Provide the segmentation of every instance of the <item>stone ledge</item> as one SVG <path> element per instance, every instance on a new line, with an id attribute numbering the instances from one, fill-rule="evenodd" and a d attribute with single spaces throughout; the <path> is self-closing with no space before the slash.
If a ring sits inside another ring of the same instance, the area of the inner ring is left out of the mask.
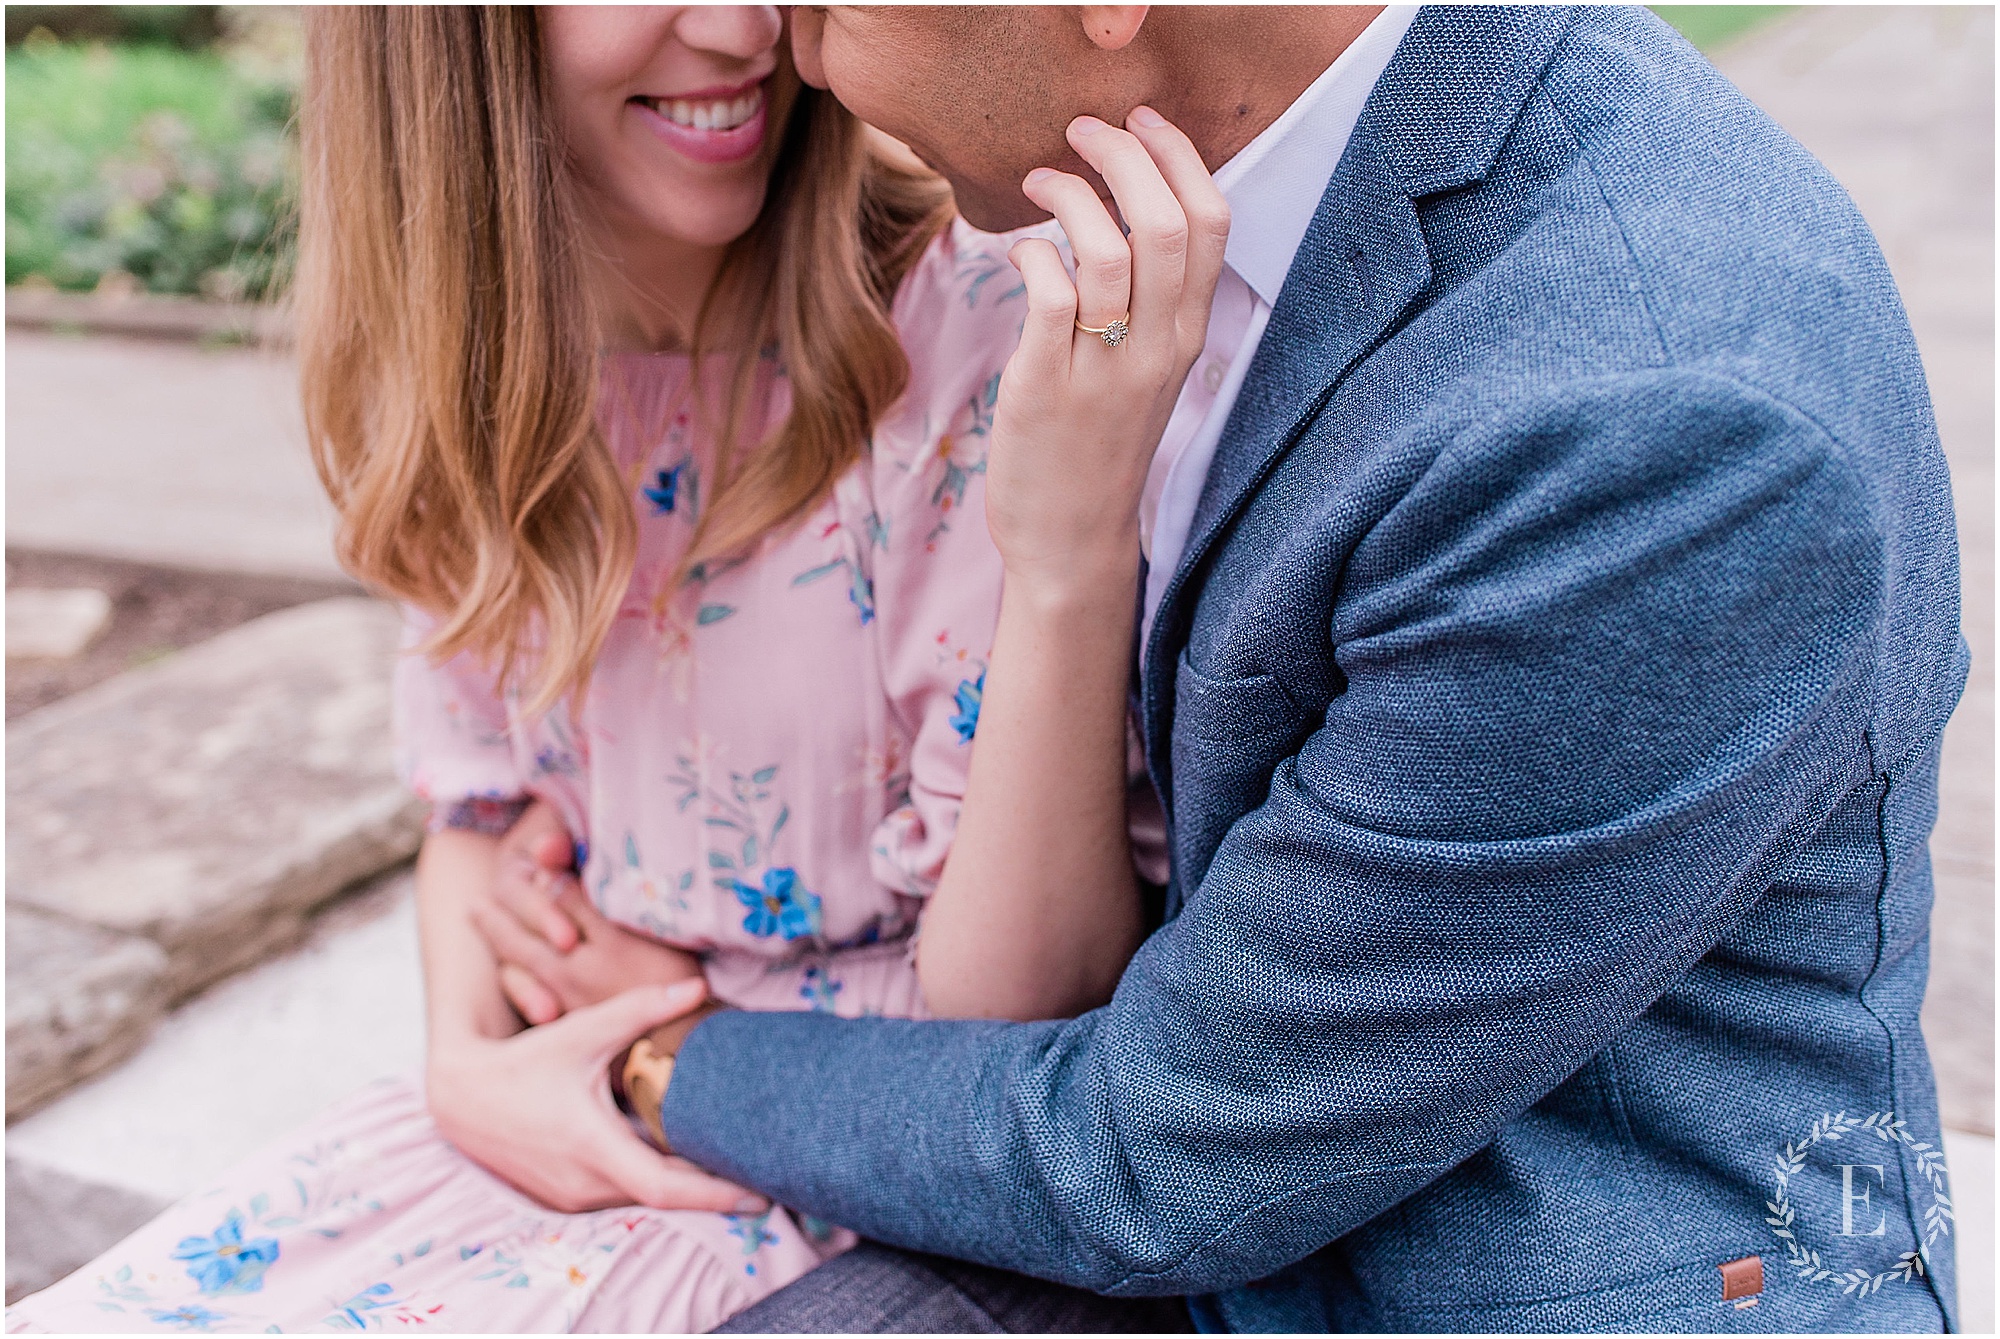
<path id="1" fill-rule="evenodd" d="M 247 1153 L 298 1128 L 363 1085 L 386 1075 L 418 1072 L 424 1053 L 423 1002 L 412 871 L 405 865 L 376 878 L 312 918 L 304 945 L 219 984 L 165 1017 L 135 1057 L 64 1094 L 7 1131 L 7 1300 L 41 1289 L 99 1254 L 173 1201 L 213 1183 Z"/>
<path id="2" fill-rule="evenodd" d="M 367 599 L 335 599 L 289 609 L 253 621 L 165 661 L 133 671 L 17 720 L 7 728 L 8 902 L 154 942 L 167 954 L 163 985 L 168 1002 L 179 1000 L 297 940 L 310 910 L 349 885 L 409 858 L 422 838 L 422 809 L 393 775 L 389 733 L 389 680 L 401 625 L 393 607 Z"/>
<path id="3" fill-rule="evenodd" d="M 118 335 L 143 338 L 243 343 L 269 347 L 288 347 L 292 338 L 292 321 L 283 307 L 147 294 L 112 296 L 15 287 L 6 292 L 6 322 L 9 327 Z"/>
<path id="4" fill-rule="evenodd" d="M 6 924 L 6 1117 L 11 1122 L 81 1081 L 136 1052 L 162 1015 L 166 990 L 167 955 L 152 941 L 79 924 L 27 907 L 12 908 Z"/>

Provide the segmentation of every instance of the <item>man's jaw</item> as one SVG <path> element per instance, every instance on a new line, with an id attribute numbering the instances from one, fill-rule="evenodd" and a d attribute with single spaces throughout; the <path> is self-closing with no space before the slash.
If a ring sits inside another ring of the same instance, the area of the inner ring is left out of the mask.
<path id="1" fill-rule="evenodd" d="M 954 199 L 960 214 L 974 228 L 984 232 L 1002 233 L 1044 222 L 1049 215 L 1016 191 L 1010 201 L 1004 197 L 997 200 L 954 181 Z"/>

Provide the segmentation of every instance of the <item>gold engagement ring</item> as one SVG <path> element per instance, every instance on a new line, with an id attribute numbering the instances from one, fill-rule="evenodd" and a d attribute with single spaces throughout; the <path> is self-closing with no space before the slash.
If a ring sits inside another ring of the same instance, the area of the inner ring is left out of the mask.
<path id="1" fill-rule="evenodd" d="M 1097 328 L 1084 326 L 1079 319 L 1075 323 L 1077 329 L 1085 333 L 1098 335 L 1106 346 L 1115 348 L 1125 340 L 1129 332 L 1128 320 L 1129 312 L 1125 315 L 1111 321 L 1105 327 Z"/>

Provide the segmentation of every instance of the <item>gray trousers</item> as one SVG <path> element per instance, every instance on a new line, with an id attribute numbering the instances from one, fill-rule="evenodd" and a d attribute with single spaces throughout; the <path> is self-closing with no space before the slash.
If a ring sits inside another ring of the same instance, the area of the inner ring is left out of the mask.
<path id="1" fill-rule="evenodd" d="M 864 1242 L 722 1324 L 715 1333 L 1149 1333 L 1193 1331 L 1185 1304 L 1178 1298 L 1109 1298 L 999 1270 Z"/>

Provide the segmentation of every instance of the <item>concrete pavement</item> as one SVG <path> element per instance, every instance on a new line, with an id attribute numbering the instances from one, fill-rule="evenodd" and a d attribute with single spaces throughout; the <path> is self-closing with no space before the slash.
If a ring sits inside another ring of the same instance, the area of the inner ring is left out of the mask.
<path id="1" fill-rule="evenodd" d="M 12 546 L 124 558 L 170 565 L 287 576 L 342 577 L 331 548 L 333 513 L 317 482 L 307 453 L 293 362 L 279 354 L 165 341 L 83 337 L 9 328 L 6 339 L 7 541 Z"/>
<path id="2" fill-rule="evenodd" d="M 1918 338 L 1953 479 L 1963 571 L 1963 627 L 1974 657 L 1970 682 L 1945 739 L 1939 820 L 1932 841 L 1937 893 L 1925 1027 L 1936 1064 L 1947 1125 L 1989 1136 L 1993 1134 L 1994 900 L 1994 14 L 1990 7 L 1803 8 L 1720 55 L 1717 66 L 1825 164 L 1850 193 L 1880 241 Z"/>

